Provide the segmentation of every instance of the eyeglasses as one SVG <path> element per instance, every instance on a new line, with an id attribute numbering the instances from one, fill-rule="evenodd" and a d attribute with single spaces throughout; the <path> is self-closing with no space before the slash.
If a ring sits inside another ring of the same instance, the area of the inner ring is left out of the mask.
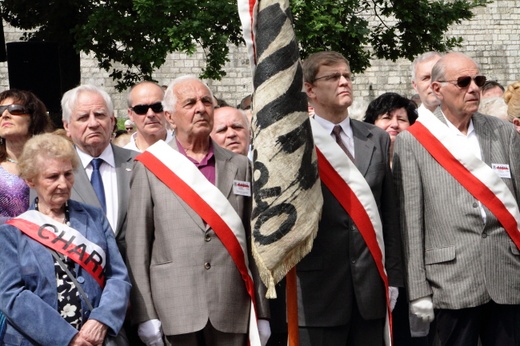
<path id="1" fill-rule="evenodd" d="M 350 82 L 354 80 L 354 77 L 349 73 L 345 72 L 343 73 L 338 72 L 331 74 L 315 78 L 314 81 L 322 80 L 322 79 L 326 81 L 331 81 L 335 82 L 339 81 L 341 77 L 344 77 L 347 81 L 351 81 Z"/>
<path id="2" fill-rule="evenodd" d="M 3 114 L 6 109 L 7 109 L 10 114 L 13 115 L 27 115 L 29 114 L 27 109 L 22 105 L 15 104 L 12 104 L 8 105 L 4 105 L 0 106 L 0 116 Z"/>
<path id="3" fill-rule="evenodd" d="M 454 80 L 449 81 L 447 80 L 443 81 L 441 80 L 437 81 L 442 83 L 447 82 L 451 84 L 457 85 L 460 88 L 465 88 L 469 86 L 472 80 L 474 80 L 476 85 L 481 88 L 486 82 L 486 77 L 484 76 L 479 76 L 481 75 L 473 77 L 469 76 L 462 76 Z"/>
<path id="4" fill-rule="evenodd" d="M 156 102 L 158 103 L 151 104 L 137 105 L 130 108 L 137 114 L 140 115 L 145 115 L 148 111 L 148 109 L 152 109 L 153 113 L 158 113 L 163 112 L 163 107 L 161 102 Z"/>

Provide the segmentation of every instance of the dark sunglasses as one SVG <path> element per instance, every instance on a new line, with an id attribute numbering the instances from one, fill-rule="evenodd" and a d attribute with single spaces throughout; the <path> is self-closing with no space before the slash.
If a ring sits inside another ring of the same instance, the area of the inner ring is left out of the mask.
<path id="1" fill-rule="evenodd" d="M 147 110 L 151 108 L 154 113 L 158 113 L 163 112 L 163 107 L 161 102 L 158 102 L 153 104 L 137 105 L 130 108 L 137 114 L 140 115 L 144 115 L 149 111 Z"/>
<path id="2" fill-rule="evenodd" d="M 8 105 L 4 105 L 0 106 L 0 116 L 3 114 L 6 109 L 7 109 L 10 114 L 13 115 L 28 115 L 29 113 L 27 109 L 22 105 L 15 104 L 12 104 Z"/>
<path id="3" fill-rule="evenodd" d="M 440 80 L 439 82 L 447 82 L 456 85 L 460 88 L 464 88 L 469 86 L 472 80 L 474 80 L 476 85 L 479 87 L 481 87 L 485 84 L 487 80 L 485 76 L 477 76 L 473 77 L 469 76 L 461 76 L 455 80 L 447 81 L 449 80 L 444 81 Z"/>

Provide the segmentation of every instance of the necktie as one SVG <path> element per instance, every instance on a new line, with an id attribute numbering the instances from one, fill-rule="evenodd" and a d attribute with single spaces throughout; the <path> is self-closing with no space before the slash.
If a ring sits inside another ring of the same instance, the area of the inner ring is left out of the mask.
<path id="1" fill-rule="evenodd" d="M 333 132 L 335 138 L 337 143 L 346 154 L 353 163 L 355 163 L 355 160 L 351 153 L 345 145 L 341 139 L 340 132 L 341 134 L 342 129 L 340 125 L 335 125 L 332 132 Z"/>
<path id="2" fill-rule="evenodd" d="M 100 158 L 94 158 L 91 162 L 93 169 L 91 177 L 91 183 L 98 198 L 103 209 L 106 214 L 106 202 L 103 182 L 101 176 L 99 169 L 104 160 Z"/>

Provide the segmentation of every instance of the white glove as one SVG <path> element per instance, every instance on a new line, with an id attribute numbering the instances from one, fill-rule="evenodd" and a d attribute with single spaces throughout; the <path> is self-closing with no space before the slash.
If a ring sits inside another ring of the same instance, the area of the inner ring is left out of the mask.
<path id="1" fill-rule="evenodd" d="M 152 319 L 147 321 L 140 324 L 138 328 L 138 335 L 143 342 L 148 346 L 164 346 L 162 338 L 163 333 L 162 332 L 161 324 L 160 320 L 156 319 Z"/>
<path id="2" fill-rule="evenodd" d="M 265 346 L 270 338 L 271 334 L 270 324 L 268 320 L 263 319 L 259 319 L 258 322 L 258 327 L 261 345 L 261 346 Z"/>
<path id="3" fill-rule="evenodd" d="M 432 322 L 434 319 L 434 312 L 432 298 L 429 296 L 414 300 L 410 302 L 410 311 L 416 316 L 420 319 L 425 322 Z"/>
<path id="4" fill-rule="evenodd" d="M 397 287 L 389 286 L 389 294 L 390 308 L 392 312 L 394 310 L 399 294 L 399 292 Z"/>

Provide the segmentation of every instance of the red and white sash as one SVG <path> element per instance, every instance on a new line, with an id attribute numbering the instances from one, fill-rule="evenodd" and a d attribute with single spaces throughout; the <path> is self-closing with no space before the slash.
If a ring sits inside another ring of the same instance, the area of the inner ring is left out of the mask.
<path id="1" fill-rule="evenodd" d="M 377 205 L 370 187 L 364 177 L 331 136 L 317 123 L 315 119 L 311 118 L 311 124 L 318 157 L 318 168 L 321 181 L 325 184 L 349 215 L 360 232 L 374 260 L 385 287 L 387 303 L 387 311 L 385 325 L 385 342 L 388 346 L 392 345 L 391 328 L 392 323 L 388 292 L 388 280 L 385 268 L 385 252 L 382 225 Z"/>
<path id="2" fill-rule="evenodd" d="M 247 47 L 248 51 L 248 55 L 250 59 L 250 65 L 252 69 L 252 75 L 254 75 L 254 71 L 256 66 L 256 43 L 255 39 L 256 33 L 256 20 L 258 8 L 257 0 L 241 0 L 237 2 L 239 15 L 242 25 L 243 37 Z"/>
<path id="3" fill-rule="evenodd" d="M 516 245 L 520 250 L 520 214 L 518 204 L 511 191 L 498 175 L 484 162 L 475 156 L 466 146 L 461 144 L 440 120 L 430 112 L 424 112 L 413 126 L 407 129 L 444 169 L 449 173 L 472 195 L 477 199 L 493 213 Z"/>
<path id="4" fill-rule="evenodd" d="M 103 288 L 105 284 L 105 273 L 104 269 L 106 262 L 106 256 L 104 250 L 96 244 L 90 241 L 78 231 L 64 224 L 57 222 L 53 219 L 35 210 L 30 210 L 6 222 L 6 223 L 16 227 L 25 234 L 34 240 L 47 247 L 63 255 L 68 257 L 85 269 L 98 283 Z"/>
<path id="5" fill-rule="evenodd" d="M 230 254 L 242 277 L 251 300 L 249 335 L 250 345 L 255 346 L 260 345 L 256 314 L 254 305 L 255 299 L 255 289 L 249 266 L 247 252 L 247 240 L 242 220 L 227 199 L 217 187 L 211 183 L 207 179 L 191 161 L 160 139 L 135 159 L 140 162 L 196 212 L 214 231 Z"/>

